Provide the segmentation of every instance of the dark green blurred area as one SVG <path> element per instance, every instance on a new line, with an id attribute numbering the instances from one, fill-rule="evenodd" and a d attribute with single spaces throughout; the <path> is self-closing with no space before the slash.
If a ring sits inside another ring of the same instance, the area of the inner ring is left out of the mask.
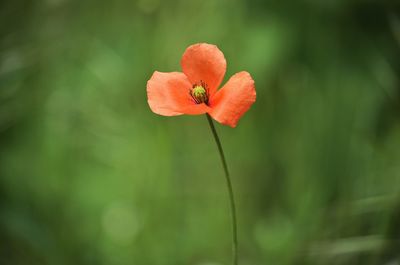
<path id="1" fill-rule="evenodd" d="M 399 265 L 400 259 L 400 3 L 396 1 L 297 1 L 193 0 L 79 1 L 63 0 L 13 1 L 0 1 L 0 264 L 69 264 L 216 265 L 229 264 L 231 252 L 228 198 L 219 157 L 205 118 L 201 116 L 162 117 L 152 113 L 147 105 L 146 84 L 153 71 L 180 71 L 180 58 L 186 47 L 197 42 L 215 43 L 224 52 L 228 65 L 225 81 L 234 73 L 245 70 L 251 73 L 256 83 L 257 101 L 235 129 L 217 125 L 231 171 L 238 205 L 240 265 L 279 264 L 360 264 Z"/>

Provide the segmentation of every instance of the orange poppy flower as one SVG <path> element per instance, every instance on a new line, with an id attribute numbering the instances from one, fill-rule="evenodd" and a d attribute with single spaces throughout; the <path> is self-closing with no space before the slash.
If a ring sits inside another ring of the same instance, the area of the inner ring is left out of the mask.
<path id="1" fill-rule="evenodd" d="M 185 114 L 194 115 L 207 113 L 217 121 L 223 124 L 235 127 L 241 117 L 250 107 L 256 101 L 256 93 L 253 79 L 248 72 L 244 71 L 234 74 L 222 88 L 218 90 L 226 71 L 226 61 L 223 54 L 217 46 L 205 43 L 200 43 L 189 46 L 184 53 L 181 60 L 181 65 L 183 73 L 179 72 L 172 72 L 166 73 L 155 71 L 151 78 L 147 83 L 147 88 L 148 102 L 151 109 L 154 113 L 165 116 L 173 116 Z"/>

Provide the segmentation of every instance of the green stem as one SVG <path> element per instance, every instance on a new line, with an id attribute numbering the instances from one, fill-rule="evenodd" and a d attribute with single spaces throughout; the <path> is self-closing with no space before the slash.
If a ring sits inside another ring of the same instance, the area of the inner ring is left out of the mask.
<path id="1" fill-rule="evenodd" d="M 237 265 L 238 263 L 238 247 L 237 230 L 236 207 L 235 205 L 233 189 L 226 161 L 220 140 L 214 125 L 212 119 L 209 114 L 206 114 L 207 118 L 216 143 L 217 145 L 220 156 L 225 174 L 226 181 L 229 194 L 230 204 L 231 209 L 232 229 L 232 235 L 233 261 L 233 265 Z"/>

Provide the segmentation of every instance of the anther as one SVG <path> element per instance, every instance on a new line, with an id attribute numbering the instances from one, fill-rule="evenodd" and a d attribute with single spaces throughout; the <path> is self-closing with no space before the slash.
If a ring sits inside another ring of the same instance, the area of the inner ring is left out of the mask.
<path id="1" fill-rule="evenodd" d="M 200 84 L 194 84 L 193 87 L 190 92 L 191 97 L 192 97 L 196 104 L 200 104 L 203 103 L 208 104 L 209 97 L 208 92 L 208 90 L 206 84 L 202 81 L 201 80 Z"/>

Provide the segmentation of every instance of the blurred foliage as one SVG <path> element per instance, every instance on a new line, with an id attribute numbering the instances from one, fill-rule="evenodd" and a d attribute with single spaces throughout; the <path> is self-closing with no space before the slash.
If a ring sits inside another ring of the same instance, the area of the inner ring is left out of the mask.
<path id="1" fill-rule="evenodd" d="M 205 118 L 200 116 L 162 117 L 154 114 L 148 109 L 145 86 L 153 71 L 180 71 L 180 57 L 187 46 L 199 42 L 215 43 L 224 52 L 228 63 L 227 78 L 240 70 L 249 70 L 256 82 L 258 100 L 235 129 L 217 125 L 232 173 L 239 215 L 240 265 L 271 264 L 400 264 L 400 74 L 400 3 L 396 1 L 305 0 L 301 1 L 190 0 L 80 1 L 64 0 L 4 1 L 0 5 L 0 264 L 147 264 L 154 265 L 201 264 L 230 264 L 230 226 L 227 195 L 219 157 Z"/>

